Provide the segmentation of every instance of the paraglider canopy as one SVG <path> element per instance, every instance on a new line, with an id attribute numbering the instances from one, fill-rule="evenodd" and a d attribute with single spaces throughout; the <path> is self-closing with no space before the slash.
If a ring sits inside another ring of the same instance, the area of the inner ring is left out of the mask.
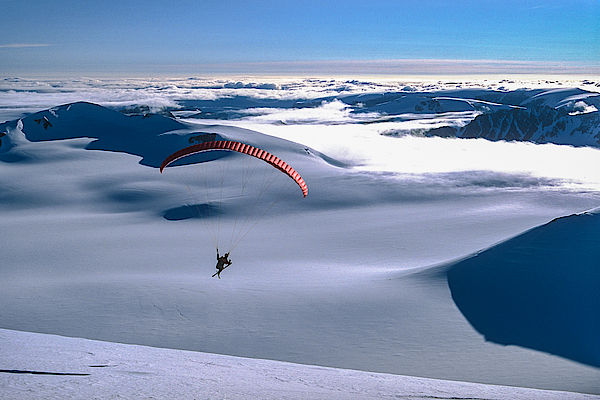
<path id="1" fill-rule="evenodd" d="M 250 145 L 235 141 L 210 141 L 190 146 L 176 152 L 167 157 L 162 163 L 160 167 L 161 174 L 165 168 L 170 164 L 184 157 L 206 151 L 215 150 L 222 150 L 238 152 L 252 156 L 262 160 L 284 173 L 297 183 L 302 191 L 304 197 L 308 196 L 308 187 L 304 180 L 297 171 L 284 161 L 272 154 L 266 151 Z"/>
<path id="2" fill-rule="evenodd" d="M 201 190 L 195 191 L 187 186 L 191 196 L 197 193 L 205 196 L 205 201 L 201 203 L 196 202 L 191 205 L 198 213 L 202 222 L 212 236 L 216 249 L 223 248 L 231 252 L 269 211 L 283 196 L 273 196 L 267 200 L 263 195 L 267 193 L 271 183 L 282 177 L 279 171 L 291 178 L 301 190 L 304 198 L 309 194 L 307 184 L 297 171 L 278 157 L 262 149 L 240 142 L 228 140 L 213 140 L 216 135 L 204 133 L 191 137 L 196 144 L 184 148 L 168 156 L 160 166 L 160 172 L 173 163 L 185 157 L 208 151 L 227 151 L 241 153 L 252 157 L 240 157 L 231 162 L 212 163 L 198 168 L 198 177 L 205 180 Z M 232 206 L 236 204 L 241 205 L 236 211 L 228 214 L 223 207 Z M 254 161 L 258 159 L 269 165 Z"/>

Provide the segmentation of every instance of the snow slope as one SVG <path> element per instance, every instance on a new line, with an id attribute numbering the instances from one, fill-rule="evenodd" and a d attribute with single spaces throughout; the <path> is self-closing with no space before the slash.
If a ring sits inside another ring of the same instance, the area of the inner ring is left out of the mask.
<path id="1" fill-rule="evenodd" d="M 444 171 L 417 169 L 397 173 L 358 169 L 310 143 L 292 142 L 247 129 L 219 124 L 186 123 L 155 115 L 128 117 L 86 102 L 57 107 L 2 125 L 0 210 L 3 257 L 0 269 L 0 327 L 119 342 L 399 374 L 595 393 L 600 393 L 600 370 L 558 356 L 516 346 L 507 347 L 488 342 L 467 322 L 453 301 L 445 277 L 423 277 L 414 270 L 460 258 L 555 218 L 599 205 L 599 192 L 568 185 L 573 180 L 593 183 L 588 170 L 578 171 L 567 180 L 559 176 L 535 176 L 520 170 L 451 168 Z M 279 201 L 232 253 L 233 264 L 220 280 L 209 278 L 214 269 L 214 242 L 208 225 L 219 220 L 219 229 L 232 230 L 246 212 L 253 189 L 242 193 L 234 180 L 248 169 L 242 156 L 218 154 L 187 160 L 198 164 L 169 168 L 161 176 L 156 166 L 162 155 L 187 144 L 203 132 L 246 142 L 271 151 L 293 165 L 310 185 L 306 200 L 289 178 L 275 179 L 268 192 Z M 581 159 L 595 160 L 593 149 L 567 148 Z M 447 139 L 420 138 L 426 147 Z M 212 178 L 225 169 L 225 180 Z M 208 179 L 200 179 L 200 171 L 207 171 Z M 44 116 L 52 126 L 44 128 Z M 186 212 L 191 204 L 197 213 Z"/>
<path id="2" fill-rule="evenodd" d="M 597 399 L 599 396 L 447 381 L 310 366 L 280 362 L 114 343 L 4 330 L 0 330 L 0 394 L 5 400 L 32 399 L 102 398 L 130 398 L 269 399 L 451 399 L 464 398 L 485 400 L 582 399 Z"/>
<path id="3" fill-rule="evenodd" d="M 600 333 L 600 298 L 597 293 L 600 282 L 600 208 L 585 213 L 559 218 L 451 266 L 448 271 L 448 282 L 454 299 L 462 313 L 467 317 L 472 325 L 489 340 L 505 345 L 512 344 L 533 348 L 567 357 L 600 368 L 600 344 L 598 340 Z"/>

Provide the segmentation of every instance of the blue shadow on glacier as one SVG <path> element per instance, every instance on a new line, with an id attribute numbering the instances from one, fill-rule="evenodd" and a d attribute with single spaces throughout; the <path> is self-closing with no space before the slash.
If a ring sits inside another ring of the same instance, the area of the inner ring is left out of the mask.
<path id="1" fill-rule="evenodd" d="M 213 218 L 224 214 L 224 211 L 216 205 L 203 203 L 205 204 L 193 204 L 176 207 L 164 211 L 163 218 L 172 221 L 186 220 L 192 218 Z"/>
<path id="2" fill-rule="evenodd" d="M 447 280 L 455 303 L 473 327 L 489 341 L 505 345 L 516 345 L 542 351 L 594 366 L 600 367 L 600 209 L 595 211 L 556 219 L 453 265 L 447 271 Z"/>

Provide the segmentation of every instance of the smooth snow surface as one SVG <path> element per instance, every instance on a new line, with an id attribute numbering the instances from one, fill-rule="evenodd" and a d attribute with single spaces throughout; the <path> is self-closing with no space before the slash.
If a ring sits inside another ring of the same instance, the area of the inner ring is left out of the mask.
<path id="1" fill-rule="evenodd" d="M 448 381 L 338 369 L 186 351 L 165 349 L 5 330 L 0 330 L 0 394 L 5 400 L 93 398 L 111 399 L 122 398 L 266 399 L 417 399 L 542 400 L 573 400 L 596 399 L 600 396 Z M 52 373 L 81 374 L 86 375 L 52 375 Z"/>

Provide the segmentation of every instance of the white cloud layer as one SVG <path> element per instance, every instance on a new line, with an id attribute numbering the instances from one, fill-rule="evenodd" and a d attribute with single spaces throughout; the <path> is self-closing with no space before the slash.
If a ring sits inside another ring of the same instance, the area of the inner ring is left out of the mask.
<path id="1" fill-rule="evenodd" d="M 242 111 L 245 114 L 251 115 L 243 120 L 259 123 L 270 123 L 297 124 L 301 123 L 308 124 L 312 123 L 331 124 L 353 123 L 372 120 L 378 118 L 381 114 L 372 112 L 357 114 L 350 114 L 353 108 L 342 102 L 336 99 L 330 102 L 323 101 L 321 106 L 317 107 L 282 109 L 278 108 L 251 108 Z"/>
<path id="2" fill-rule="evenodd" d="M 573 115 L 585 114 L 593 112 L 597 112 L 599 110 L 593 105 L 589 105 L 583 101 L 578 101 L 573 104 L 573 112 L 572 112 L 568 114 Z"/>
<path id="3" fill-rule="evenodd" d="M 321 98 L 331 96 L 372 93 L 450 90 L 474 88 L 505 91 L 523 88 L 550 88 L 579 87 L 586 90 L 600 92 L 600 79 L 583 78 L 579 76 L 504 76 L 472 77 L 465 76 L 429 77 L 408 76 L 403 77 L 323 78 L 259 77 L 173 77 L 155 77 L 118 79 L 113 77 L 51 78 L 30 78 L 8 77 L 0 80 L 0 121 L 17 118 L 26 113 L 35 112 L 58 105 L 79 101 L 86 101 L 110 107 L 145 106 L 154 112 L 166 107 L 176 108 L 182 100 L 212 100 L 238 96 L 260 99 L 292 100 Z"/>
<path id="4" fill-rule="evenodd" d="M 228 122 L 233 124 L 304 144 L 346 163 L 351 164 L 356 170 L 403 175 L 408 174 L 440 174 L 470 171 L 485 171 L 493 173 L 526 175 L 536 178 L 544 178 L 554 180 L 546 183 L 555 185 L 557 189 L 600 190 L 600 149 L 549 144 L 537 144 L 526 142 L 494 142 L 483 139 L 466 139 L 431 137 L 422 137 L 408 134 L 400 137 L 390 137 L 381 134 L 393 129 L 409 131 L 420 129 L 424 120 L 395 123 L 357 124 L 347 125 L 286 125 L 258 124 L 251 121 Z"/>

